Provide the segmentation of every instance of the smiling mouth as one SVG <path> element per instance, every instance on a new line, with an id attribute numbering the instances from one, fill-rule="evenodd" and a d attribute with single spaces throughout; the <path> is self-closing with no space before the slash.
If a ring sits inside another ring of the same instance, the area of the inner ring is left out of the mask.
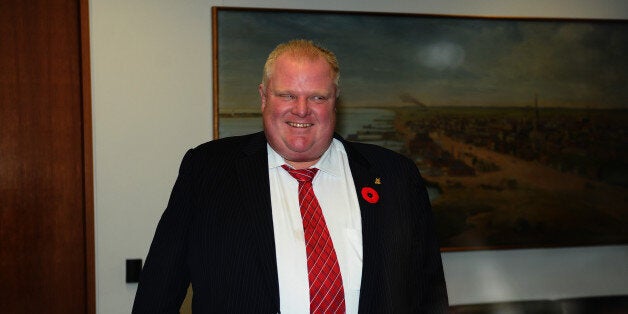
<path id="1" fill-rule="evenodd" d="M 300 123 L 288 122 L 287 124 L 291 126 L 291 127 L 300 128 L 305 128 L 310 127 L 314 124 L 310 123 Z"/>

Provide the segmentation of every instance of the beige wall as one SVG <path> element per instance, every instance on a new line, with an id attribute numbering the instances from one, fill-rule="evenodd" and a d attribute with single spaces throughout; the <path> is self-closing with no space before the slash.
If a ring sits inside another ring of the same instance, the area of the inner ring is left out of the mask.
<path id="1" fill-rule="evenodd" d="M 124 283 L 125 258 L 145 258 L 157 222 L 164 208 L 182 157 L 186 149 L 212 138 L 211 83 L 211 25 L 210 8 L 215 5 L 253 7 L 451 14 L 492 16 L 515 16 L 628 19 L 628 1 L 618 0 L 475 0 L 388 0 L 338 0 L 249 1 L 173 0 L 90 0 L 95 176 L 95 197 L 97 300 L 98 313 L 129 313 L 137 285 Z M 445 253 L 443 257 L 451 302 L 457 304 L 506 300 L 569 297 L 587 295 L 628 294 L 628 246 L 623 246 L 604 247 Z"/>

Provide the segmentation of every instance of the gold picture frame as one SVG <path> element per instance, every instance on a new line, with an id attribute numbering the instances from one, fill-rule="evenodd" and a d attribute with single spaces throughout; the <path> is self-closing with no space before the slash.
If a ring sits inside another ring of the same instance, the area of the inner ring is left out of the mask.
<path id="1" fill-rule="evenodd" d="M 402 153 L 415 161 L 428 185 L 443 250 L 459 250 L 628 244 L 628 91 L 625 87 L 628 77 L 628 22 L 620 20 L 598 20 L 499 18 L 405 14 L 213 7 L 213 74 L 214 138 L 243 134 L 261 130 L 260 102 L 257 90 L 266 56 L 277 44 L 295 38 L 310 39 L 336 52 L 342 68 L 337 132 L 349 140 L 372 142 Z"/>

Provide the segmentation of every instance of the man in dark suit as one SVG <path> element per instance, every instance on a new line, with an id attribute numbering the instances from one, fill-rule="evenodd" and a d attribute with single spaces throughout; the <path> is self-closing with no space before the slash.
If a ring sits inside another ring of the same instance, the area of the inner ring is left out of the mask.
<path id="1" fill-rule="evenodd" d="M 177 313 L 190 282 L 194 290 L 193 313 L 446 313 L 447 295 L 440 254 L 425 185 L 414 163 L 401 155 L 373 145 L 349 142 L 334 133 L 339 70 L 335 56 L 326 49 L 304 40 L 295 40 L 278 46 L 270 55 L 264 68 L 264 76 L 259 88 L 264 126 L 263 132 L 211 141 L 188 151 L 183 159 L 168 205 L 158 225 L 141 277 L 132 313 Z M 309 241 L 305 212 L 309 210 L 306 203 L 311 204 L 322 215 L 317 222 L 321 226 L 326 240 Z M 333 284 L 317 287 L 312 273 L 334 273 Z M 296 182 L 293 172 L 314 170 L 308 183 Z M 310 242 L 328 242 L 330 253 L 317 253 Z M 331 266 L 318 269 L 309 260 L 329 259 Z M 333 292 L 329 302 L 317 300 L 319 293 Z M 303 201 L 301 192 L 311 195 L 308 202 Z M 303 192 L 307 184 L 312 192 Z"/>

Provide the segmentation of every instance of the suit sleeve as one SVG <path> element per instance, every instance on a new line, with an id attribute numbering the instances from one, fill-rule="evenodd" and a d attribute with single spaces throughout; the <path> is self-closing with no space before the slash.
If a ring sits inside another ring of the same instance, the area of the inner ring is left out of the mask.
<path id="1" fill-rule="evenodd" d="M 167 207 L 159 222 L 144 266 L 140 276 L 140 280 L 133 307 L 132 313 L 136 314 L 147 313 L 155 314 L 162 313 L 178 313 L 190 282 L 190 276 L 186 261 L 187 251 L 187 234 L 191 224 L 193 191 L 192 187 L 193 175 L 193 150 L 189 150 L 184 157 L 180 167 L 178 177 L 173 188 Z"/>
<path id="2" fill-rule="evenodd" d="M 414 209 L 416 226 L 414 230 L 415 239 L 412 241 L 415 245 L 414 251 L 417 252 L 416 259 L 419 277 L 416 282 L 417 286 L 415 291 L 418 292 L 416 309 L 417 307 L 420 313 L 447 313 L 448 307 L 448 299 L 439 245 L 432 211 L 425 183 L 416 166 L 411 162 L 406 173 L 410 174 L 411 190 L 407 192 L 412 195 L 410 203 Z"/>

